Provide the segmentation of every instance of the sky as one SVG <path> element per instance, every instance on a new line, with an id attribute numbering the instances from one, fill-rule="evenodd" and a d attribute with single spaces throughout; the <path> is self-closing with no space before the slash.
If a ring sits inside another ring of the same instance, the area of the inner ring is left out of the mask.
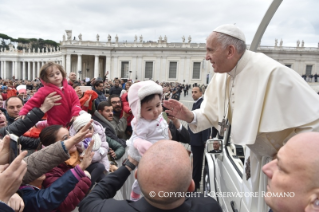
<path id="1" fill-rule="evenodd" d="M 0 32 L 14 38 L 37 38 L 48 39 L 60 42 L 66 30 L 71 30 L 76 39 L 81 32 L 83 40 L 96 40 L 96 34 L 100 35 L 100 41 L 106 41 L 109 33 L 112 37 L 113 42 L 117 34 L 120 41 L 134 42 L 134 35 L 142 36 L 145 41 L 156 41 L 161 36 L 167 36 L 168 42 L 182 42 L 183 35 L 187 39 L 190 34 L 193 43 L 205 43 L 207 37 L 213 29 L 222 24 L 236 24 L 244 33 L 246 37 L 246 43 L 250 44 L 259 25 L 272 0 L 112 0 L 57 0 L 53 1 L 43 0 L 0 0 Z M 306 47 L 318 47 L 319 37 L 319 0 L 284 0 L 281 4 L 267 28 L 261 42 L 265 46 L 273 46 L 276 39 L 283 39 L 283 46 L 296 46 L 296 40 L 304 40 Z"/>

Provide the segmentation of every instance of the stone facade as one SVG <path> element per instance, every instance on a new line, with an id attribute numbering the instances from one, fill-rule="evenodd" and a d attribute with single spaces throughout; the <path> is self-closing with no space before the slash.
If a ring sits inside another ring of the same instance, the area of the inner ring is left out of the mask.
<path id="1" fill-rule="evenodd" d="M 5 79 L 14 76 L 18 79 L 27 79 L 31 80 L 38 77 L 41 66 L 47 62 L 52 61 L 61 64 L 65 69 L 67 73 L 75 72 L 80 79 L 96 77 L 102 77 L 106 71 L 110 71 L 109 78 L 115 77 L 136 79 L 140 80 L 151 79 L 170 82 L 175 81 L 189 83 L 207 84 L 214 72 L 210 62 L 205 60 L 205 54 L 206 48 L 205 43 L 191 43 L 191 38 L 189 37 L 188 42 L 174 43 L 167 43 L 167 38 L 157 42 L 146 42 L 136 36 L 132 42 L 118 42 L 117 35 L 113 42 L 110 35 L 105 43 L 99 39 L 95 41 L 83 41 L 81 35 L 79 40 L 72 39 L 72 30 L 67 30 L 67 39 L 63 39 L 60 44 L 60 49 L 49 49 L 49 52 L 34 52 L 34 50 L 24 51 L 0 51 L 0 76 Z M 280 45 L 273 46 L 260 46 L 257 50 L 290 67 L 301 75 L 307 73 L 311 72 L 312 74 L 319 73 L 319 48 L 313 47 L 287 47 Z"/>

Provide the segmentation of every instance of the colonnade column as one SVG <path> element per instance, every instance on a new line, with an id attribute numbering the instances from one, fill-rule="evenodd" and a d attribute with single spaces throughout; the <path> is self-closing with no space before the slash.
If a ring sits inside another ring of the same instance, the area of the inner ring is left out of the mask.
<path id="1" fill-rule="evenodd" d="M 65 54 L 62 54 L 62 64 L 60 65 L 62 65 L 65 70 L 66 68 L 65 64 L 66 66 L 65 61 Z"/>
<path id="2" fill-rule="evenodd" d="M 4 66 L 3 79 L 6 79 L 7 78 L 6 73 L 7 72 L 6 65 L 6 63 L 8 62 L 4 61 Z"/>
<path id="3" fill-rule="evenodd" d="M 36 63 L 37 62 L 33 61 L 32 74 L 32 80 L 36 78 L 35 75 L 36 68 L 35 67 Z"/>
<path id="4" fill-rule="evenodd" d="M 66 56 L 66 66 L 65 68 L 66 70 L 67 75 L 68 77 L 71 71 L 71 56 L 72 55 L 68 54 Z"/>
<path id="5" fill-rule="evenodd" d="M 11 79 L 14 75 L 15 77 L 15 64 L 16 66 L 15 61 L 12 61 L 12 66 L 11 75 Z"/>
<path id="6" fill-rule="evenodd" d="M 94 71 L 94 78 L 100 77 L 99 76 L 99 55 L 95 55 Z"/>
<path id="7" fill-rule="evenodd" d="M 23 63 L 23 67 L 22 76 L 23 74 L 22 79 L 25 80 L 26 78 L 26 65 L 24 60 Z"/>
<path id="8" fill-rule="evenodd" d="M 3 80 L 4 78 L 3 79 L 4 67 L 4 61 L 0 61 L 1 65 L 0 63 L 1 67 L 0 71 L 1 75 L 0 76 L 1 76 Z"/>
<path id="9" fill-rule="evenodd" d="M 77 73 L 75 73 L 79 76 L 77 77 L 82 79 L 82 75 L 83 77 L 82 73 L 80 78 L 80 74 L 79 71 L 83 72 L 82 71 L 82 55 L 79 54 L 78 56 L 77 67 Z"/>
<path id="10" fill-rule="evenodd" d="M 37 62 L 38 64 L 37 70 L 38 68 L 37 73 L 37 77 L 39 77 L 40 73 L 41 66 L 41 62 L 39 61 Z"/>

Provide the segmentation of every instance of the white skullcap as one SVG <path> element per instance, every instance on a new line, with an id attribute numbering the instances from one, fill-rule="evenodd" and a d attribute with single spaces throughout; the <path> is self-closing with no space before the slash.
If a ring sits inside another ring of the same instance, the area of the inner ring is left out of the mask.
<path id="1" fill-rule="evenodd" d="M 219 26 L 212 31 L 217 32 L 225 34 L 230 36 L 236 38 L 245 42 L 245 36 L 243 32 L 236 26 L 232 24 L 227 24 Z"/>

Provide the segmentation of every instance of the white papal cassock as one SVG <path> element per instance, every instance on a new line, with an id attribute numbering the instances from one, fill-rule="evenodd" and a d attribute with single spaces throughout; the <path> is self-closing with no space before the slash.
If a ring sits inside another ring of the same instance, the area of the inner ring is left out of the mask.
<path id="1" fill-rule="evenodd" d="M 232 126 L 231 137 L 233 143 L 248 146 L 250 150 L 250 160 L 251 178 L 246 182 L 245 172 L 243 177 L 244 185 L 244 190 L 257 191 L 259 190 L 266 191 L 267 180 L 261 169 L 262 165 L 271 160 L 271 158 L 288 139 L 300 132 L 319 131 L 319 96 L 296 72 L 261 53 L 256 53 L 246 50 L 236 67 L 230 72 L 221 74 L 215 73 L 206 90 L 201 108 L 194 111 L 196 119 L 189 125 L 192 132 L 198 132 L 213 126 L 220 130 L 218 123 L 222 121 L 224 115 L 231 114 L 231 122 Z M 258 201 L 263 201 L 262 196 L 257 199 L 247 199 L 246 202 L 251 205 L 251 211 L 266 211 L 266 205 L 261 208 L 257 208 Z M 246 160 L 249 155 L 249 151 L 246 151 Z M 231 111 L 228 112 L 228 103 Z M 301 150 L 301 154 L 308 154 L 306 153 Z"/>

